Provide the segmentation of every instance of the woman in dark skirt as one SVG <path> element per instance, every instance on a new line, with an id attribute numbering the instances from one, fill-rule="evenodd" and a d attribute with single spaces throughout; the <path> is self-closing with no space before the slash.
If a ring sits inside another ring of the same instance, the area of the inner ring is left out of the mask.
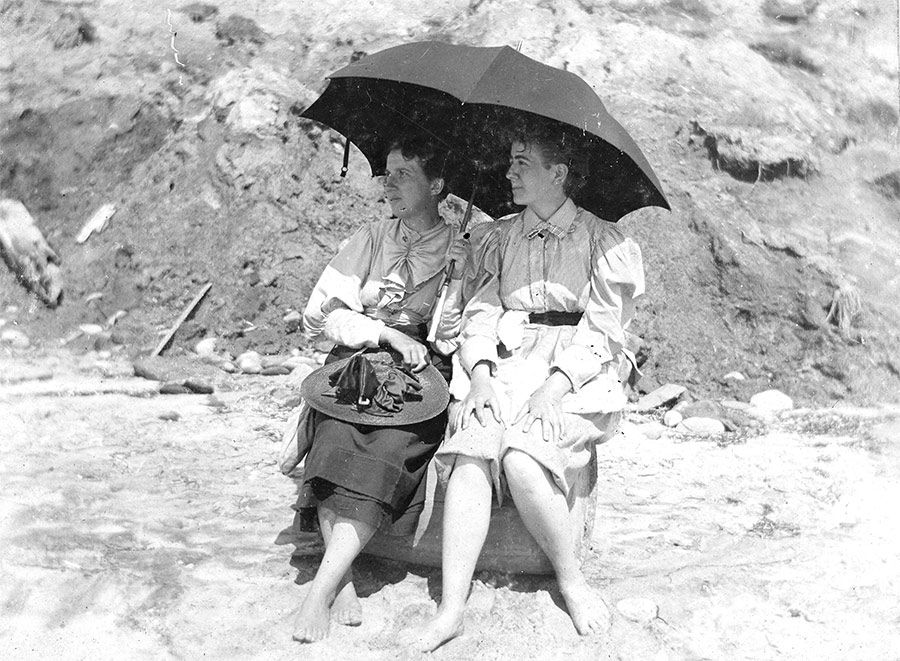
<path id="1" fill-rule="evenodd" d="M 440 217 L 437 206 L 446 194 L 442 171 L 444 157 L 431 142 L 420 136 L 407 136 L 394 141 L 388 154 L 383 190 L 395 218 L 371 222 L 359 229 L 326 267 L 310 298 L 304 314 L 304 329 L 310 340 L 328 339 L 336 345 L 325 364 L 368 350 L 388 349 L 414 376 L 433 364 L 448 378 L 450 361 L 443 355 L 431 355 L 424 337 L 448 258 L 464 258 L 465 252 L 455 228 Z M 342 624 L 359 625 L 362 613 L 351 577 L 351 564 L 378 528 L 391 525 L 391 533 L 411 535 L 423 503 L 420 488 L 427 466 L 443 436 L 446 424 L 445 404 L 426 420 L 406 425 L 398 414 L 398 426 L 360 424 L 315 410 L 312 414 L 312 443 L 305 461 L 301 500 L 316 508 L 326 551 L 297 617 L 292 637 L 301 642 L 314 642 L 327 636 L 331 617 Z"/>

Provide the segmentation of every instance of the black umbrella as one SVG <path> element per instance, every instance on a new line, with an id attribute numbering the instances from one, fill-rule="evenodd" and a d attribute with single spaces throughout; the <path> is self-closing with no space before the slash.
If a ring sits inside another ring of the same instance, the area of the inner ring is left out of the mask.
<path id="1" fill-rule="evenodd" d="M 495 218 L 515 210 L 504 175 L 508 161 L 509 127 L 521 119 L 539 117 L 558 122 L 580 135 L 590 156 L 590 175 L 575 201 L 605 220 L 616 221 L 633 210 L 647 206 L 669 207 L 653 170 L 629 134 L 608 112 L 594 90 L 578 75 L 542 64 L 508 47 L 473 47 L 434 42 L 416 42 L 378 51 L 333 73 L 326 91 L 302 114 L 340 132 L 364 153 L 375 175 L 384 173 L 386 149 L 399 130 L 414 127 L 429 133 L 451 149 L 444 177 L 453 191 L 464 198 L 471 195 L 474 180 L 479 179 L 476 205 Z"/>

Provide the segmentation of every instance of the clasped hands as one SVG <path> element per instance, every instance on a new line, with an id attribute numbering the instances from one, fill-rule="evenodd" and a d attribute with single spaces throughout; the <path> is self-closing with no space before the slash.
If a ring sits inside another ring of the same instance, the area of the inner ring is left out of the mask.
<path id="1" fill-rule="evenodd" d="M 535 423 L 540 422 L 543 441 L 555 443 L 565 434 L 565 426 L 561 403 L 563 396 L 571 390 L 571 382 L 562 372 L 554 371 L 543 384 L 534 391 L 510 423 L 506 419 L 496 392 L 492 385 L 489 366 L 485 364 L 477 364 L 473 370 L 470 381 L 470 389 L 468 395 L 464 398 L 456 415 L 456 427 L 464 429 L 468 427 L 473 416 L 483 427 L 487 421 L 487 408 L 497 423 L 514 427 L 521 424 L 522 433 L 527 433 Z"/>

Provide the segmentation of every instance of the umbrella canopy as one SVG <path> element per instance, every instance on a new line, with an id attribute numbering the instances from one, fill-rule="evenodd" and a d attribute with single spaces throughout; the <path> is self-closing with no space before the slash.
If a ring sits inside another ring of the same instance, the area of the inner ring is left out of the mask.
<path id="1" fill-rule="evenodd" d="M 519 118 L 542 117 L 581 132 L 590 163 L 589 179 L 575 201 L 605 220 L 616 221 L 633 210 L 646 206 L 669 207 L 657 178 L 644 155 L 624 128 L 610 115 L 593 89 L 579 76 L 536 61 L 508 47 L 473 47 L 434 42 L 417 42 L 389 48 L 370 55 L 331 74 L 328 88 L 302 115 L 332 127 L 354 143 L 365 154 L 376 176 L 384 171 L 387 146 L 400 129 L 415 128 L 431 134 L 451 150 L 444 177 L 457 195 L 468 196 L 477 175 L 479 183 L 475 204 L 494 217 L 515 211 L 505 177 L 509 144 L 508 127 Z"/>

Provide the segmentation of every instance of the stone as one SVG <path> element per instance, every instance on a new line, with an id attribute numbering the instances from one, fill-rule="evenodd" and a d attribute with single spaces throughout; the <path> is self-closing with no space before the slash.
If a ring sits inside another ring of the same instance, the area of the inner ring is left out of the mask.
<path id="1" fill-rule="evenodd" d="M 15 64 L 12 58 L 9 54 L 3 53 L 5 54 L 0 54 L 0 72 L 8 73 L 14 70 Z"/>
<path id="2" fill-rule="evenodd" d="M 46 367 L 25 367 L 17 368 L 13 367 L 0 371 L 0 383 L 5 384 L 12 384 L 30 381 L 37 381 L 48 380 L 52 378 L 53 374 L 52 370 Z"/>
<path id="3" fill-rule="evenodd" d="M 668 427 L 677 427 L 682 421 L 684 417 L 680 411 L 675 410 L 671 410 L 666 412 L 663 419 L 663 423 Z"/>
<path id="4" fill-rule="evenodd" d="M 773 413 L 792 409 L 794 405 L 792 399 L 785 394 L 775 389 L 771 389 L 753 395 L 750 400 L 750 404 L 757 409 L 764 412 Z"/>
<path id="5" fill-rule="evenodd" d="M 196 343 L 194 350 L 199 356 L 209 356 L 215 353 L 216 346 L 218 339 L 215 337 L 208 337 Z"/>
<path id="6" fill-rule="evenodd" d="M 774 19 L 790 23 L 796 23 L 809 17 L 815 10 L 819 3 L 819 0 L 765 0 L 762 4 L 762 10 L 765 15 Z"/>
<path id="7" fill-rule="evenodd" d="M 271 392 L 272 400 L 282 408 L 291 410 L 299 406 L 302 400 L 297 390 L 293 388 L 278 388 Z"/>
<path id="8" fill-rule="evenodd" d="M 290 373 L 292 372 L 291 368 L 284 365 L 270 365 L 272 366 L 265 367 L 261 370 L 260 374 L 264 376 L 276 376 L 292 374 Z"/>
<path id="9" fill-rule="evenodd" d="M 302 314 L 298 311 L 295 310 L 290 312 L 283 317 L 286 327 L 286 332 L 290 333 L 295 332 L 300 328 L 302 320 Z"/>
<path id="10" fill-rule="evenodd" d="M 17 348 L 23 349 L 30 346 L 30 340 L 24 333 L 18 330 L 12 328 L 3 330 L 0 334 L 0 344 L 5 344 Z"/>
<path id="11" fill-rule="evenodd" d="M 100 334 L 104 331 L 101 325 L 95 324 L 82 324 L 78 326 L 80 331 L 86 335 L 91 336 L 95 336 Z"/>
<path id="12" fill-rule="evenodd" d="M 237 368 L 244 373 L 249 374 L 259 374 L 262 370 L 262 359 L 259 353 L 252 351 L 247 351 L 240 355 L 236 361 Z"/>
<path id="13" fill-rule="evenodd" d="M 184 386 L 194 393 L 201 394 L 212 394 L 214 391 L 214 387 L 207 383 L 194 379 L 186 379 L 183 383 Z"/>
<path id="14" fill-rule="evenodd" d="M 725 414 L 724 407 L 715 401 L 709 400 L 699 400 L 689 403 L 679 409 L 684 418 L 698 417 L 705 418 L 722 419 Z"/>
<path id="15" fill-rule="evenodd" d="M 637 401 L 636 406 L 637 410 L 649 410 L 669 403 L 681 397 L 687 390 L 684 386 L 669 383 L 662 386 L 642 397 Z"/>
<path id="16" fill-rule="evenodd" d="M 741 373 L 742 372 L 737 371 L 733 371 L 724 375 L 722 378 L 725 381 L 729 381 L 733 380 L 738 381 L 742 381 L 746 380 L 746 376 Z"/>
<path id="17" fill-rule="evenodd" d="M 165 421 L 170 421 L 174 422 L 180 420 L 181 416 L 178 412 L 174 411 L 168 411 L 159 415 L 158 418 Z"/>
<path id="18" fill-rule="evenodd" d="M 199 377 L 210 378 L 217 373 L 214 367 L 194 362 L 187 364 L 183 360 L 162 356 L 152 356 L 138 359 L 131 364 L 135 375 L 146 379 L 164 382 L 182 382 L 186 379 Z"/>
<path id="19" fill-rule="evenodd" d="M 179 382 L 167 382 L 160 385 L 159 392 L 162 394 L 191 394 L 191 390 L 183 384 Z"/>
<path id="20" fill-rule="evenodd" d="M 114 329 L 109 333 L 110 340 L 113 344 L 118 345 L 124 345 L 128 343 L 129 337 L 128 333 L 122 330 L 118 329 Z"/>
<path id="21" fill-rule="evenodd" d="M 676 427 L 677 431 L 681 432 L 708 435 L 715 435 L 725 433 L 725 424 L 720 420 L 712 418 L 698 417 L 686 417 Z"/>
<path id="22" fill-rule="evenodd" d="M 666 426 L 658 422 L 653 421 L 651 422 L 643 423 L 636 426 L 636 431 L 649 440 L 658 440 L 667 430 Z"/>
<path id="23" fill-rule="evenodd" d="M 651 600 L 644 598 L 627 598 L 621 600 L 616 603 L 617 610 L 628 620 L 642 624 L 646 624 L 657 618 L 659 610 L 657 604 Z"/>
<path id="24" fill-rule="evenodd" d="M 235 373 L 239 370 L 234 363 L 230 361 L 226 361 L 219 364 L 219 368 L 227 373 Z"/>

